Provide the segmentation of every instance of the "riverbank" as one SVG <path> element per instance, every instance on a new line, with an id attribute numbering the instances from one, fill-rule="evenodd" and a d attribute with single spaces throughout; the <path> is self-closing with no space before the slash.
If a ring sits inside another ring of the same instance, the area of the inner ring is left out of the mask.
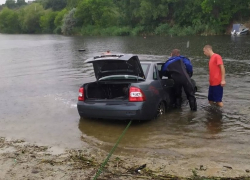
<path id="1" fill-rule="evenodd" d="M 77 149 L 64 149 L 56 147 L 51 147 L 31 144 L 21 140 L 8 140 L 2 137 L 0 140 L 0 180 L 12 180 L 17 179 L 21 180 L 32 179 L 51 179 L 55 180 L 60 179 L 89 180 L 94 178 L 98 169 L 105 158 L 106 158 L 107 152 L 102 151 L 95 148 Z M 141 179 L 161 179 L 169 180 L 194 179 L 198 180 L 203 179 L 209 180 L 210 179 L 238 179 L 249 179 L 246 173 L 249 173 L 249 170 L 238 169 L 230 166 L 216 167 L 209 167 L 200 165 L 200 167 L 194 168 L 190 167 L 188 170 L 180 167 L 175 173 L 171 173 L 175 169 L 166 168 L 169 162 L 165 162 L 165 168 L 163 165 L 159 166 L 160 163 L 152 163 L 156 160 L 147 161 L 133 157 L 124 157 L 112 156 L 104 169 L 102 174 L 96 179 L 120 179 L 124 180 Z M 220 178 L 215 178 L 209 175 L 207 175 L 213 173 L 219 175 Z M 144 162 L 147 166 L 138 171 L 137 170 Z M 244 174 L 244 178 L 240 174 Z M 174 165 L 172 167 L 177 168 Z"/>

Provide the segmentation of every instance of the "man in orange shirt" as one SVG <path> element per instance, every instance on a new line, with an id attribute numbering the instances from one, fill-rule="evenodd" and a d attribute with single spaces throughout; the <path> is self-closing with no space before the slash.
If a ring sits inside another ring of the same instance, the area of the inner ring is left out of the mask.
<path id="1" fill-rule="evenodd" d="M 204 45 L 203 51 L 206 56 L 210 57 L 209 64 L 209 81 L 210 85 L 209 87 L 208 98 L 209 102 L 211 105 L 215 103 L 220 107 L 224 106 L 223 105 L 222 99 L 223 95 L 223 87 L 224 87 L 226 83 L 225 78 L 225 69 L 223 63 L 223 61 L 220 55 L 213 52 L 212 47 L 211 45 L 206 45 L 205 47 Z"/>

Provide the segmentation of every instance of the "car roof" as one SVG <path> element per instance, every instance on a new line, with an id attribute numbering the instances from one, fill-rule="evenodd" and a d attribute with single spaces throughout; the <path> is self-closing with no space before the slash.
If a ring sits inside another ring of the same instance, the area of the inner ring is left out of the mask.
<path id="1" fill-rule="evenodd" d="M 140 61 L 141 64 L 157 64 L 161 63 L 161 64 L 165 62 L 157 61 Z"/>
<path id="2" fill-rule="evenodd" d="M 104 60 L 111 60 L 113 59 L 126 61 L 130 59 L 135 56 L 139 57 L 135 54 L 103 54 L 101 55 L 95 56 L 90 58 L 85 61 L 86 63 L 95 61 Z M 163 63 L 165 62 L 157 61 L 152 61 L 143 60 L 139 62 L 145 64 L 149 64 L 156 63 L 154 64 Z"/>

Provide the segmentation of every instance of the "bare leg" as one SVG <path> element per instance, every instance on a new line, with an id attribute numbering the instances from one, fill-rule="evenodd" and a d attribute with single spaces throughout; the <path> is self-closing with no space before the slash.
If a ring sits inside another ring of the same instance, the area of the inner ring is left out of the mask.
<path id="1" fill-rule="evenodd" d="M 211 106 L 216 105 L 220 107 L 223 107 L 223 102 L 217 102 L 209 101 L 209 103 Z"/>
<path id="2" fill-rule="evenodd" d="M 213 101 L 209 101 L 209 103 L 211 106 L 215 104 L 214 103 Z"/>
<path id="3" fill-rule="evenodd" d="M 216 106 L 223 107 L 223 102 L 217 102 L 216 104 L 218 105 Z"/>

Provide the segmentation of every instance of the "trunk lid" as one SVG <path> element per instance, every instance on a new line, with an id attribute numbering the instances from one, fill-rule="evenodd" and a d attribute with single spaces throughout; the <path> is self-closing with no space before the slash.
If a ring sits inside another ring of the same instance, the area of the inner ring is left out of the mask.
<path id="1" fill-rule="evenodd" d="M 94 68 L 95 76 L 97 80 L 118 79 L 130 79 L 145 80 L 145 77 L 138 56 L 130 54 L 125 54 L 127 55 L 107 55 L 97 56 L 93 58 L 89 59 L 84 62 L 88 63 L 92 63 Z"/>

